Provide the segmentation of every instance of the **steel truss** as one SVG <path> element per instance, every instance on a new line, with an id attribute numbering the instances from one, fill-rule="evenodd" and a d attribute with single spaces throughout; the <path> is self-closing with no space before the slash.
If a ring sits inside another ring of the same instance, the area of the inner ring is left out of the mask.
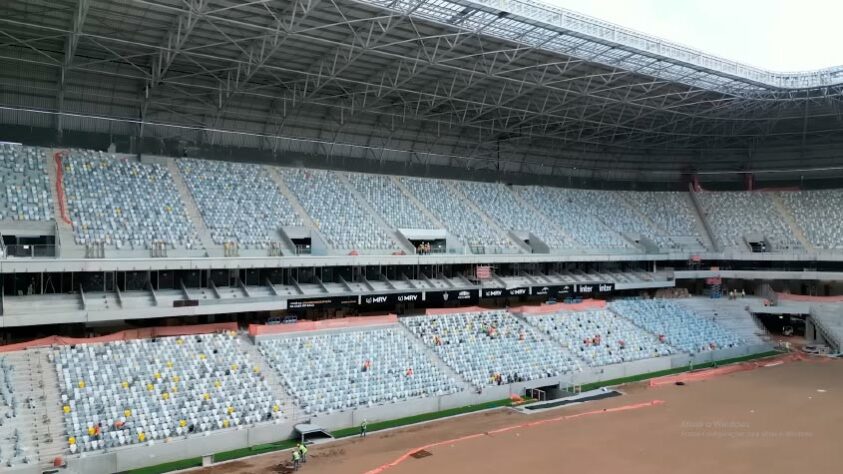
<path id="1" fill-rule="evenodd" d="M 759 150 L 834 145 L 840 141 L 842 84 L 835 70 L 786 77 L 676 50 L 670 43 L 649 44 L 645 37 L 592 19 L 555 10 L 545 23 L 536 20 L 540 5 L 504 0 L 25 0 L 4 5 L 0 21 L 0 87 L 8 91 L 0 105 L 8 110 L 53 114 L 55 129 L 102 130 L 140 136 L 180 136 L 203 143 L 267 148 L 279 152 L 292 148 L 313 153 L 349 153 L 368 158 L 507 169 L 551 174 L 558 168 L 640 170 L 656 165 L 678 171 L 708 153 L 710 167 L 734 169 Z"/>

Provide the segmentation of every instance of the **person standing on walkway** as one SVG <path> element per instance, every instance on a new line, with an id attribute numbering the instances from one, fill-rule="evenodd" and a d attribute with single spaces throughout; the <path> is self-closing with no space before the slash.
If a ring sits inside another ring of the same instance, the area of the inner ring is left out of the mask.
<path id="1" fill-rule="evenodd" d="M 292 455 L 293 468 L 294 470 L 298 470 L 300 466 L 301 456 L 301 455 L 298 449 L 297 448 L 293 450 Z"/>
<path id="2" fill-rule="evenodd" d="M 299 443 L 297 448 L 300 454 L 301 458 L 301 463 L 303 464 L 307 462 L 307 455 L 308 449 L 304 443 Z"/>
<path id="3" fill-rule="evenodd" d="M 367 421 L 368 420 L 364 419 L 361 424 L 360 427 L 360 437 L 366 437 L 367 435 Z"/>

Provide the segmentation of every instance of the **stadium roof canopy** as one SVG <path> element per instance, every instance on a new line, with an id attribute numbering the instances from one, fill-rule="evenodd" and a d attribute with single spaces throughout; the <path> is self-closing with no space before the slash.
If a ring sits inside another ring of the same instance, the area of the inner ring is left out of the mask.
<path id="1" fill-rule="evenodd" d="M 843 67 L 811 72 L 775 73 L 732 62 L 579 14 L 524 0 L 20 0 L 1 3 L 0 21 L 0 123 L 123 136 L 182 140 L 186 143 L 361 158 L 551 175 L 583 170 L 630 175 L 643 172 L 720 171 L 833 167 L 840 163 L 836 150 L 843 141 Z"/>

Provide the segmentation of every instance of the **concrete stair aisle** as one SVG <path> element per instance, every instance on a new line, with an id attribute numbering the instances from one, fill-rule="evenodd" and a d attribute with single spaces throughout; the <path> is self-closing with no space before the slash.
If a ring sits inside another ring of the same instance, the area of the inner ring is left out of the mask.
<path id="1" fill-rule="evenodd" d="M 399 238 L 397 234 L 397 229 L 392 228 L 383 218 L 381 214 L 371 205 L 348 180 L 346 173 L 342 172 L 335 172 L 336 175 L 343 184 L 348 192 L 366 211 L 370 213 L 381 228 L 386 234 L 393 237 L 393 239 L 403 251 L 409 254 L 415 253 L 415 250 L 410 242 L 405 239 Z"/>
<path id="2" fill-rule="evenodd" d="M 529 210 L 531 215 L 544 221 L 547 226 L 553 229 L 561 235 L 573 242 L 580 243 L 557 223 L 557 222 L 545 215 L 529 202 L 521 197 L 519 193 L 507 186 L 507 191 L 510 192 L 514 199 L 516 201 L 524 208 Z"/>
<path id="3" fill-rule="evenodd" d="M 214 257 L 223 256 L 224 252 L 221 246 L 214 244 L 211 234 L 191 193 L 174 159 L 167 159 L 166 162 L 176 188 L 177 189 L 184 204 L 186 212 L 194 227 L 203 246 L 208 253 L 208 256 Z"/>
<path id="4" fill-rule="evenodd" d="M 27 445 L 30 449 L 29 453 L 32 463 L 39 465 L 42 470 L 52 468 L 55 457 L 65 455 L 65 429 L 61 414 L 60 398 L 58 394 L 57 379 L 54 366 L 47 360 L 48 349 L 31 349 L 8 354 L 8 359 L 15 367 L 15 383 L 19 406 L 20 430 L 28 440 Z M 26 398 L 32 397 L 32 408 L 28 408 Z"/>
<path id="5" fill-rule="evenodd" d="M 301 203 L 287 185 L 279 173 L 271 166 L 265 166 L 268 175 L 276 185 L 283 196 L 287 199 L 294 211 L 302 220 L 303 224 L 313 232 L 318 235 L 323 242 L 327 242 L 319 231 L 319 228 L 306 211 Z"/>
<path id="6" fill-rule="evenodd" d="M 402 192 L 430 221 L 437 228 L 448 230 L 444 223 L 441 221 L 423 205 L 415 195 L 403 184 L 398 176 L 390 176 L 394 183 Z"/>
<path id="7" fill-rule="evenodd" d="M 712 236 L 707 229 L 705 223 L 703 222 L 703 218 L 695 204 L 694 200 L 689 193 L 681 193 L 682 199 L 685 199 L 693 213 L 695 229 L 700 237 L 702 245 L 707 249 L 715 250 L 715 243 L 712 238 Z"/>
<path id="8" fill-rule="evenodd" d="M 806 237 L 803 230 L 797 223 L 794 217 L 782 200 L 778 193 L 767 193 L 779 213 L 783 218 L 784 221 L 788 226 L 795 237 L 806 250 L 814 251 L 816 249 L 812 243 Z"/>
<path id="9" fill-rule="evenodd" d="M 628 210 L 635 215 L 651 229 L 652 235 L 665 236 L 669 237 L 668 232 L 655 222 L 647 215 L 643 212 L 632 202 L 620 193 L 614 194 L 618 197 L 618 201 Z M 644 237 L 649 237 L 645 235 Z"/>
<path id="10" fill-rule="evenodd" d="M 577 352 L 566 346 L 562 340 L 544 333 L 538 326 L 530 322 L 529 318 L 519 314 L 509 313 L 514 317 L 524 323 L 528 327 L 543 337 L 547 338 L 561 348 L 562 352 L 570 355 L 577 365 L 577 372 L 581 372 L 585 368 L 589 367 L 587 363 L 581 358 Z"/>
<path id="11" fill-rule="evenodd" d="M 472 391 L 474 388 L 466 381 L 452 368 L 445 363 L 443 359 L 440 358 L 436 351 L 419 338 L 403 324 L 399 323 L 398 326 L 415 345 L 418 348 L 428 356 L 428 359 L 448 376 L 463 390 L 468 391 Z"/>
<path id="12" fill-rule="evenodd" d="M 294 399 L 285 389 L 275 368 L 272 367 L 260 352 L 256 344 L 247 335 L 240 335 L 240 347 L 248 354 L 249 358 L 260 366 L 261 371 L 269 385 L 272 392 L 282 404 L 281 410 L 286 415 L 288 420 L 294 422 L 300 422 L 307 418 L 306 414 L 299 408 Z"/>
<path id="13" fill-rule="evenodd" d="M 482 211 L 477 204 L 471 200 L 456 186 L 448 180 L 442 180 L 445 186 L 449 187 L 459 201 L 468 205 L 472 211 L 478 215 L 487 225 L 501 235 L 507 237 L 514 245 L 514 247 L 519 249 L 525 253 L 531 253 L 532 251 L 526 243 L 518 240 L 511 237 L 508 231 L 504 229 L 496 222 Z"/>

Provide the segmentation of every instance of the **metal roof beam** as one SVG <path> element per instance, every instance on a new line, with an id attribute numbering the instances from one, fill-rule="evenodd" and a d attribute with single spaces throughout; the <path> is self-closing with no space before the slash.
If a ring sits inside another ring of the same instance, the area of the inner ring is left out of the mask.
<path id="1" fill-rule="evenodd" d="M 59 112 L 55 117 L 55 127 L 60 136 L 63 132 L 63 125 L 62 121 L 66 86 L 66 78 L 71 68 L 78 45 L 79 40 L 89 9 L 89 0 L 77 0 L 77 4 L 71 22 L 70 29 L 65 38 L 64 57 L 62 65 L 59 72 L 59 76 L 57 84 L 56 108 Z"/>

